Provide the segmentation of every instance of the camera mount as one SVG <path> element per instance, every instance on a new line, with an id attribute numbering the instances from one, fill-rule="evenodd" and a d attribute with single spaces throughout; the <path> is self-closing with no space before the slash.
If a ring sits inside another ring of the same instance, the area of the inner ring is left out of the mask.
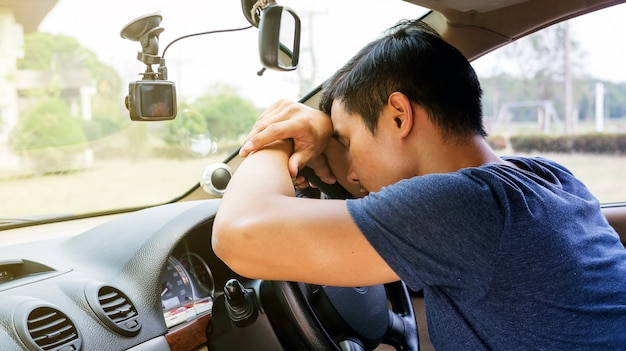
<path id="1" fill-rule="evenodd" d="M 165 29 L 159 26 L 162 20 L 162 16 L 158 13 L 153 13 L 142 16 L 130 22 L 121 30 L 120 34 L 122 38 L 141 43 L 142 51 L 137 53 L 137 59 L 146 65 L 146 71 L 142 74 L 144 80 L 167 80 L 167 70 L 165 66 L 165 61 L 158 55 L 159 49 L 159 36 Z M 158 73 L 152 70 L 152 64 L 159 64 Z"/>

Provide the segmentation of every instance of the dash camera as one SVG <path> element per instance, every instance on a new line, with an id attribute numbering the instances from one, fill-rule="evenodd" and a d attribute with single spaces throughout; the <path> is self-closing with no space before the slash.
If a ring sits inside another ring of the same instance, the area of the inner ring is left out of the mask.
<path id="1" fill-rule="evenodd" d="M 165 80 L 140 80 L 129 83 L 129 92 L 125 102 L 126 106 L 130 112 L 130 119 L 136 121 L 148 121 L 171 120 L 175 118 L 177 113 L 176 107 L 177 105 L 175 83 Z"/>
<path id="2" fill-rule="evenodd" d="M 165 65 L 165 59 L 158 55 L 159 49 L 159 35 L 164 29 L 158 26 L 163 18 L 158 12 L 137 18 L 126 25 L 120 33 L 121 37 L 133 41 L 141 42 L 142 51 L 137 53 L 137 59 L 146 65 L 146 70 L 142 73 L 143 79 L 129 83 L 129 92 L 125 99 L 125 104 L 130 113 L 131 120 L 138 121 L 150 121 L 171 120 L 176 117 L 176 93 L 175 84 L 167 79 L 167 69 Z M 153 63 L 159 65 L 158 71 L 154 72 L 152 68 Z"/>

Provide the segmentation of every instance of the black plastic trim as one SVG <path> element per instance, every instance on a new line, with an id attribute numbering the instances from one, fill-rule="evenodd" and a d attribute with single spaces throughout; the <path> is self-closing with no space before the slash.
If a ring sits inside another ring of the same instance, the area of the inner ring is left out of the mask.
<path id="1" fill-rule="evenodd" d="M 13 324 L 16 331 L 24 345 L 31 351 L 81 350 L 82 344 L 82 338 L 75 323 L 64 313 L 54 305 L 34 300 L 29 300 L 22 303 L 17 307 L 13 316 Z"/>
<path id="2" fill-rule="evenodd" d="M 118 289 L 114 287 L 96 282 L 89 282 L 85 287 L 85 296 L 90 307 L 97 316 L 105 325 L 118 334 L 129 337 L 137 335 L 141 329 L 141 325 L 136 308 L 128 296 Z"/>

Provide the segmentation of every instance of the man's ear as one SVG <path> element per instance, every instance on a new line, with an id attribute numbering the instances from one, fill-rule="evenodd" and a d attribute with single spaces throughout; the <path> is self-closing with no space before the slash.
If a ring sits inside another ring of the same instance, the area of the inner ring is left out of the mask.
<path id="1" fill-rule="evenodd" d="M 413 111 L 411 102 L 405 94 L 398 92 L 393 92 L 388 99 L 388 107 L 392 113 L 388 116 L 392 117 L 400 135 L 403 138 L 409 135 L 413 127 L 414 120 L 413 119 Z"/>

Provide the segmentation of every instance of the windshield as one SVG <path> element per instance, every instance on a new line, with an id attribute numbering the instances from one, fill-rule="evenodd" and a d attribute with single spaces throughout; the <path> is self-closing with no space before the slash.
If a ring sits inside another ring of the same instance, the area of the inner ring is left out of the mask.
<path id="1" fill-rule="evenodd" d="M 257 45 L 258 30 L 249 28 L 238 1 L 219 2 L 186 0 L 177 1 L 161 0 L 106 1 L 60 0 L 37 1 L 21 0 L 0 6 L 0 170 L 1 217 L 13 218 L 48 215 L 76 215 L 164 203 L 179 197 L 196 185 L 204 168 L 209 164 L 222 161 L 235 151 L 260 112 L 279 98 L 298 99 L 318 85 L 366 43 L 400 20 L 398 13 L 410 18 L 419 18 L 427 11 L 403 1 L 386 4 L 383 11 L 371 11 L 379 1 L 360 1 L 357 8 L 352 2 L 316 1 L 280 1 L 295 10 L 302 19 L 302 44 L 299 70 L 291 72 L 261 71 Z M 141 43 L 121 38 L 120 30 L 136 17 L 157 12 L 162 16 L 159 53 L 177 38 L 192 33 L 231 29 L 241 30 L 193 37 L 172 43 L 164 56 L 168 70 L 168 80 L 175 82 L 178 102 L 178 116 L 174 121 L 144 122 L 131 121 L 124 103 L 131 82 L 140 79 L 147 66 L 137 59 Z"/>

